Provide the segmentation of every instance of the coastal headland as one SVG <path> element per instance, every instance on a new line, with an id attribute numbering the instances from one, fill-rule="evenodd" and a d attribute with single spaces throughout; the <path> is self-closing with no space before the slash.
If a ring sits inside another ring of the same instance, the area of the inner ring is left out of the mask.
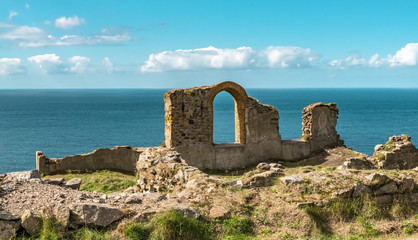
<path id="1" fill-rule="evenodd" d="M 0 174 L 0 239 L 22 238 L 29 237 L 47 239 L 92 239 L 93 234 L 100 239 L 367 239 L 373 238 L 397 239 L 418 237 L 418 152 L 408 135 L 391 136 L 386 143 L 376 145 L 372 156 L 357 152 L 344 144 L 336 130 L 339 110 L 336 103 L 313 103 L 303 109 L 301 138 L 292 140 L 282 140 L 279 130 L 279 112 L 273 106 L 262 104 L 256 99 L 248 96 L 244 88 L 233 82 L 224 82 L 210 86 L 170 90 L 164 95 L 165 111 L 165 141 L 161 146 L 143 147 L 117 146 L 112 149 L 99 149 L 90 153 L 51 159 L 40 151 L 36 151 L 36 169 L 31 171 Z M 213 101 L 216 95 L 223 91 L 230 93 L 235 101 L 235 143 L 213 144 Z M 119 172 L 128 183 L 117 189 L 108 187 L 115 184 L 109 171 Z M 97 173 L 97 179 L 87 178 Z M 106 188 L 96 188 L 99 184 Z"/>

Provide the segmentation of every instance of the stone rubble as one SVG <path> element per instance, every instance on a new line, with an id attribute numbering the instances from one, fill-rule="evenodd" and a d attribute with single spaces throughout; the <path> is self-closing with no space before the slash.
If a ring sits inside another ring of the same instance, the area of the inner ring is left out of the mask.
<path id="1" fill-rule="evenodd" d="M 400 170 L 409 169 L 413 169 L 418 167 L 418 151 L 412 143 L 411 141 L 411 137 L 407 135 L 403 135 L 399 136 L 394 136 L 390 137 L 388 141 L 384 145 L 380 144 L 375 146 L 375 151 L 372 159 L 375 164 L 378 168 L 387 169 L 402 169 Z"/>

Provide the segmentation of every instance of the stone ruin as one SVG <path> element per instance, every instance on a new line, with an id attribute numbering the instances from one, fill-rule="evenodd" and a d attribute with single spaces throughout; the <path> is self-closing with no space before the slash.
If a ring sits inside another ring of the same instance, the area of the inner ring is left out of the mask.
<path id="1" fill-rule="evenodd" d="M 326 104 L 322 103 L 316 103 L 303 108 L 302 138 L 297 140 L 282 140 L 279 131 L 279 114 L 277 109 L 270 105 L 260 104 L 258 100 L 248 96 L 244 88 L 233 82 L 223 82 L 215 85 L 186 89 L 176 89 L 169 91 L 164 95 L 165 109 L 165 147 L 179 152 L 187 164 L 203 169 L 230 169 L 241 168 L 271 159 L 294 160 L 303 158 L 326 147 L 342 144 L 335 128 L 337 123 L 338 109 L 335 103 Z M 216 95 L 223 91 L 230 93 L 235 101 L 235 143 L 213 144 L 213 102 Z"/>
<path id="2" fill-rule="evenodd" d="M 282 140 L 279 131 L 279 114 L 277 109 L 270 105 L 260 104 L 258 100 L 248 96 L 244 88 L 233 82 L 223 82 L 210 86 L 197 87 L 188 89 L 176 89 L 166 92 L 164 96 L 165 108 L 165 140 L 162 147 L 181 154 L 186 164 L 201 169 L 215 169 L 224 170 L 242 168 L 267 160 L 297 160 L 328 147 L 342 144 L 336 129 L 338 114 L 338 109 L 335 103 L 316 103 L 303 108 L 302 137 L 296 140 Z M 136 172 L 135 165 L 144 149 L 125 147 L 116 147 L 112 149 L 99 149 L 92 153 L 65 157 L 61 159 L 49 158 L 38 151 L 36 155 L 37 169 L 41 172 L 50 173 L 68 170 L 91 170 L 110 169 L 128 172 Z M 231 94 L 235 102 L 235 143 L 213 144 L 213 103 L 215 96 L 223 90 Z"/>

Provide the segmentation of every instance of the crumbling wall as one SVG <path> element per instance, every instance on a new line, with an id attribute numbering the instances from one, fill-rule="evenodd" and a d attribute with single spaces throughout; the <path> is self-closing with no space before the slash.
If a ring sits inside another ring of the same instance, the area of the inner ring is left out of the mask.
<path id="1" fill-rule="evenodd" d="M 383 145 L 375 145 L 375 151 L 373 155 L 373 160 L 378 168 L 389 169 L 399 169 L 403 170 L 408 169 L 412 169 L 418 167 L 418 151 L 412 143 L 411 141 L 411 137 L 407 135 L 403 135 L 399 136 L 395 136 L 389 137 L 389 140 Z"/>
<path id="2" fill-rule="evenodd" d="M 248 97 L 244 89 L 240 86 L 232 82 L 224 82 L 211 86 L 206 86 L 197 88 L 183 89 L 176 89 L 169 91 L 164 95 L 165 109 L 165 146 L 169 148 L 182 146 L 186 146 L 204 144 L 213 144 L 213 101 L 217 94 L 222 91 L 230 92 L 235 102 L 235 141 L 238 143 L 245 143 L 246 139 L 245 118 L 245 111 Z"/>
<path id="3" fill-rule="evenodd" d="M 240 168 L 255 164 L 265 160 L 274 159 L 295 160 L 303 158 L 326 147 L 338 145 L 340 141 L 335 128 L 337 121 L 338 109 L 335 103 L 326 104 L 318 103 L 310 105 L 303 110 L 303 134 L 301 140 L 294 140 L 282 141 L 279 131 L 279 114 L 277 109 L 270 105 L 260 104 L 258 100 L 247 96 L 245 90 L 237 84 L 232 82 L 225 82 L 214 85 L 187 89 L 177 89 L 169 91 L 164 95 L 165 107 L 165 146 L 178 151 L 189 165 L 204 169 L 227 169 Z M 219 144 L 213 144 L 213 100 L 220 91 L 228 91 L 235 100 L 235 143 Z"/>
<path id="4" fill-rule="evenodd" d="M 91 171 L 107 169 L 130 173 L 135 173 L 136 163 L 143 149 L 139 148 L 132 148 L 128 146 L 117 146 L 112 149 L 102 148 L 96 150 L 91 153 L 69 156 L 62 158 L 49 158 L 39 151 L 36 152 L 36 167 L 39 172 L 44 173 L 55 173 L 70 170 Z"/>
<path id="5" fill-rule="evenodd" d="M 210 86 L 197 87 L 188 89 L 176 89 L 166 92 L 164 96 L 165 108 L 165 140 L 162 147 L 180 153 L 184 162 L 191 166 L 201 169 L 230 169 L 247 167 L 263 161 L 275 159 L 290 160 L 297 160 L 305 157 L 326 147 L 335 146 L 342 143 L 335 129 L 337 123 L 338 109 L 335 103 L 326 104 L 322 103 L 315 103 L 303 109 L 303 133 L 301 139 L 282 141 L 279 131 L 279 114 L 277 109 L 270 105 L 260 104 L 258 100 L 248 96 L 244 88 L 233 82 L 223 82 Z M 142 151 L 128 148 L 120 148 L 111 149 L 101 149 L 89 154 L 71 156 L 60 159 L 50 159 L 37 152 L 37 167 L 40 171 L 49 173 L 67 170 L 88 170 L 111 169 L 129 172 L 135 172 L 135 164 Z M 213 102 L 216 95 L 225 90 L 232 95 L 235 103 L 235 143 L 213 144 Z M 150 188 L 150 185 L 143 188 Z"/>
<path id="6" fill-rule="evenodd" d="M 178 190 L 184 186 L 191 177 L 200 172 L 197 168 L 187 165 L 178 152 L 169 150 L 167 148 L 157 147 L 149 147 L 151 148 L 146 148 L 139 158 L 136 167 L 139 178 L 136 185 L 136 191 L 141 192 L 164 192 Z"/>
<path id="7" fill-rule="evenodd" d="M 288 140 L 282 141 L 282 153 L 280 158 L 286 160 L 297 160 L 308 156 L 313 153 L 321 150 L 326 147 L 341 145 L 344 143 L 339 139 L 339 135 L 336 130 L 336 127 L 339 111 L 335 103 L 325 104 L 321 102 L 318 102 L 305 107 L 302 112 L 303 113 L 302 130 L 302 135 L 300 139 L 294 140 Z"/>

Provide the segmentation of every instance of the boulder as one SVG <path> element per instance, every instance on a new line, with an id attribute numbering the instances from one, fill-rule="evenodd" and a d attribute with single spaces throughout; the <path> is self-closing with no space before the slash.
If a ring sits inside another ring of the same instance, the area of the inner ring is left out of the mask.
<path id="1" fill-rule="evenodd" d="M 384 185 L 378 189 L 374 191 L 375 195 L 391 194 L 398 193 L 398 188 L 395 182 L 392 181 L 387 184 Z"/>
<path id="2" fill-rule="evenodd" d="M 413 178 L 407 177 L 403 177 L 400 182 L 399 185 L 399 192 L 402 193 L 409 193 L 413 191 L 414 189 L 415 183 Z"/>
<path id="3" fill-rule="evenodd" d="M 0 239 L 10 239 L 16 236 L 16 231 L 20 228 L 20 224 L 18 222 L 12 221 L 8 221 L 0 220 Z"/>
<path id="4" fill-rule="evenodd" d="M 60 184 L 64 183 L 64 178 L 47 178 L 49 179 L 45 179 L 44 182 L 44 183 L 48 184 L 57 185 L 62 185 Z"/>
<path id="5" fill-rule="evenodd" d="M 382 196 L 378 196 L 373 199 L 376 201 L 377 205 L 382 206 L 387 206 L 392 204 L 393 203 L 393 199 L 392 195 L 380 195 Z"/>
<path id="6" fill-rule="evenodd" d="M 198 219 L 201 215 L 197 210 L 191 207 L 185 206 L 176 206 L 174 209 L 182 213 L 184 217 Z"/>
<path id="7" fill-rule="evenodd" d="M 372 174 L 365 176 L 366 180 L 366 184 L 374 188 L 377 188 L 387 183 L 392 180 L 389 177 L 384 174 L 378 173 L 372 173 Z"/>
<path id="8" fill-rule="evenodd" d="M 360 197 L 365 194 L 372 194 L 372 190 L 367 186 L 361 183 L 356 183 L 353 190 L 352 197 Z"/>
<path id="9" fill-rule="evenodd" d="M 372 169 L 374 165 L 365 158 L 362 159 L 358 158 L 351 158 L 347 160 L 349 161 L 344 162 L 343 165 L 345 167 L 342 167 L 348 169 L 365 170 Z"/>
<path id="10" fill-rule="evenodd" d="M 8 221 L 12 220 L 16 220 L 20 219 L 20 216 L 15 215 L 9 212 L 4 210 L 0 210 L 0 220 L 4 220 Z"/>
<path id="11" fill-rule="evenodd" d="M 266 163 L 262 163 L 264 162 L 260 163 L 259 163 L 256 168 L 259 169 L 268 171 L 266 170 L 270 170 L 270 165 Z"/>
<path id="12" fill-rule="evenodd" d="M 61 226 L 61 232 L 65 232 L 68 227 L 70 223 L 70 210 L 67 206 L 61 205 L 55 208 L 53 213 L 56 220 L 60 222 Z"/>
<path id="13" fill-rule="evenodd" d="M 92 203 L 81 203 L 77 204 L 74 204 L 70 206 L 71 214 L 71 222 L 72 222 L 78 225 L 87 225 L 95 227 L 107 227 L 112 223 L 122 218 L 124 215 L 123 211 L 118 208 L 112 207 L 107 205 Z"/>
<path id="14" fill-rule="evenodd" d="M 222 220 L 228 218 L 230 214 L 230 211 L 224 207 L 222 206 L 217 205 L 217 206 L 212 207 L 210 210 L 209 216 L 214 219 L 220 219 Z"/>
<path id="15" fill-rule="evenodd" d="M 36 170 L 25 171 L 19 172 L 15 172 L 7 173 L 7 177 L 10 178 L 20 181 L 28 181 L 31 179 L 40 179 L 41 177 L 39 171 L 35 169 Z"/>
<path id="16" fill-rule="evenodd" d="M 289 185 L 296 184 L 304 183 L 305 181 L 301 175 L 299 174 L 294 174 L 296 175 L 292 175 L 280 178 L 281 182 L 285 184 L 285 185 Z"/>
<path id="17" fill-rule="evenodd" d="M 124 202 L 127 204 L 141 204 L 142 202 L 141 198 L 137 195 L 139 194 L 132 194 L 130 195 L 126 198 Z"/>
<path id="18" fill-rule="evenodd" d="M 79 190 L 82 183 L 82 179 L 80 178 L 74 178 L 70 180 L 65 183 L 65 186 L 73 189 Z"/>
<path id="19" fill-rule="evenodd" d="M 162 200 L 167 200 L 167 196 L 166 194 L 162 194 L 154 192 L 148 192 L 143 194 L 143 197 L 155 202 L 164 201 Z"/>
<path id="20" fill-rule="evenodd" d="M 379 144 L 374 147 L 374 151 L 378 151 L 383 150 L 384 146 L 383 144 Z"/>
<path id="21" fill-rule="evenodd" d="M 326 178 L 317 173 L 313 172 L 308 172 L 310 173 L 306 173 L 305 176 L 306 177 L 313 182 L 318 183 L 325 179 L 326 179 Z"/>
<path id="22" fill-rule="evenodd" d="M 353 190 L 352 188 L 348 188 L 350 189 L 345 189 L 334 192 L 333 195 L 334 197 L 343 198 L 350 198 L 352 196 Z"/>
<path id="23" fill-rule="evenodd" d="M 241 188 L 243 187 L 243 183 L 241 179 L 239 179 L 229 182 L 229 186 L 232 188 L 242 189 Z"/>
<path id="24" fill-rule="evenodd" d="M 279 174 L 279 173 L 275 171 L 270 170 L 268 171 L 252 175 L 248 179 L 244 179 L 243 184 L 252 187 L 263 187 L 272 185 L 274 182 L 274 181 Z"/>
<path id="25" fill-rule="evenodd" d="M 32 236 L 40 232 L 42 227 L 42 219 L 40 215 L 34 213 L 29 210 L 26 210 L 23 214 L 21 218 L 21 224 L 22 226 L 30 236 Z"/>

